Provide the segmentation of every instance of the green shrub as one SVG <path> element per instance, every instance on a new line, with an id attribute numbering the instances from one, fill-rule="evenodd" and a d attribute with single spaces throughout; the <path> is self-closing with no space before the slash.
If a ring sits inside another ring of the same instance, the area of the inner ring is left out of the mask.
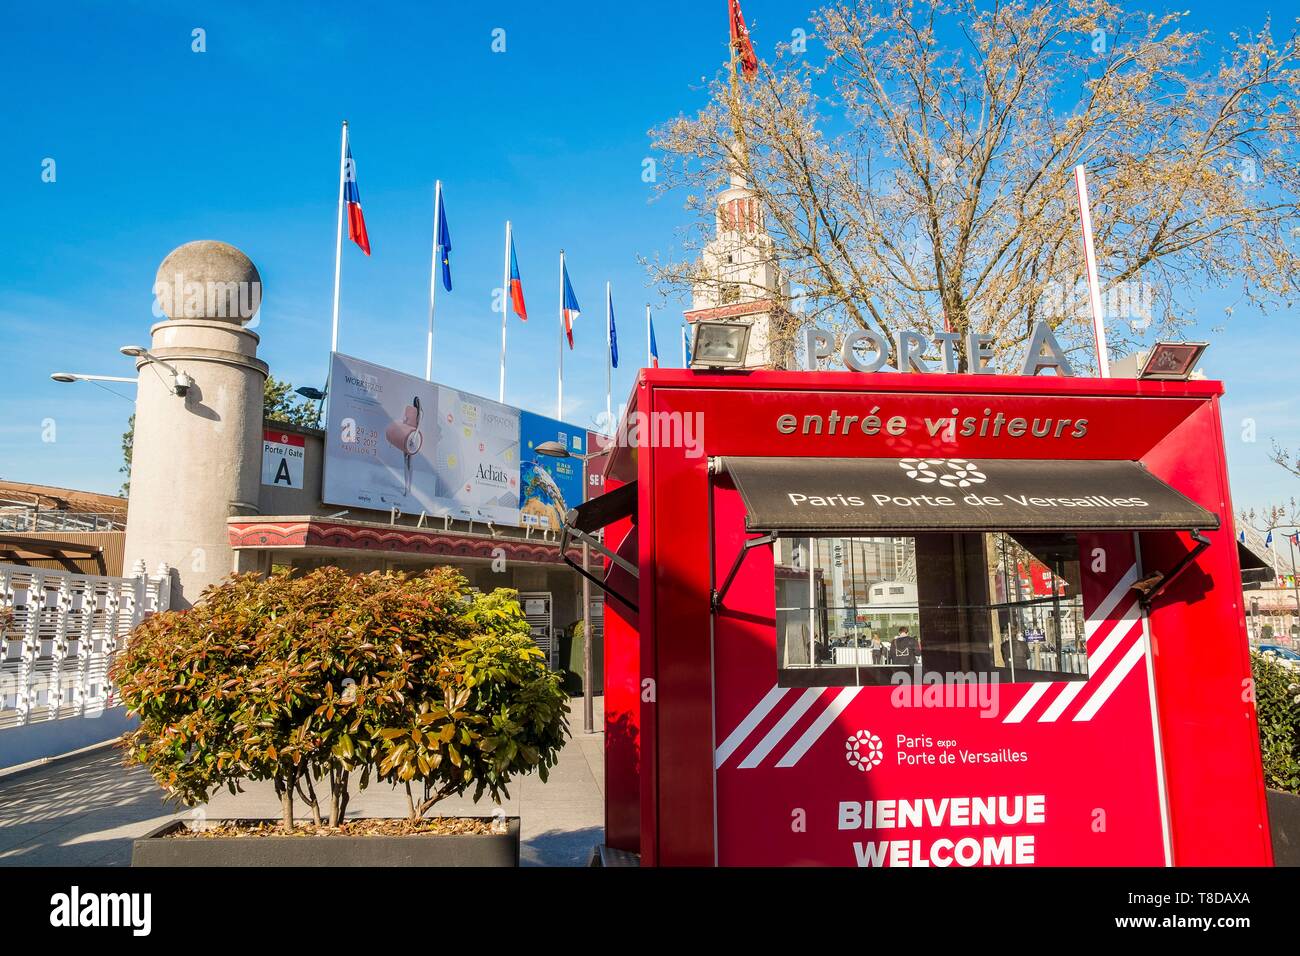
<path id="1" fill-rule="evenodd" d="M 221 786 L 237 793 L 241 780 L 271 780 L 281 801 L 283 826 L 293 827 L 295 795 L 310 808 L 314 822 L 336 826 L 343 819 L 354 780 L 363 790 L 373 779 L 405 786 L 413 819 L 423 815 L 441 799 L 473 789 L 474 799 L 508 797 L 511 778 L 536 770 L 544 781 L 568 733 L 566 696 L 532 639 L 513 590 L 474 595 L 458 571 L 445 567 L 415 577 L 391 572 L 352 576 L 334 567 L 306 574 L 238 575 L 205 592 L 203 601 L 191 609 L 154 615 L 136 629 L 111 674 L 128 709 L 140 717 L 140 727 L 124 739 L 128 760 L 145 765 L 170 797 L 188 805 L 204 802 Z M 328 785 L 328 797 L 316 791 L 316 782 Z"/>
<path id="2" fill-rule="evenodd" d="M 1290 669 L 1272 655 L 1251 652 L 1255 699 L 1266 785 L 1273 789 L 1300 794 L 1300 674 Z"/>

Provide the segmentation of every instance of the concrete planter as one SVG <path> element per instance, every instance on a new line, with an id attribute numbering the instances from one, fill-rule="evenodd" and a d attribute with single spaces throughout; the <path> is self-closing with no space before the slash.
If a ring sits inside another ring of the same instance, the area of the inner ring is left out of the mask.
<path id="1" fill-rule="evenodd" d="M 1267 800 L 1274 857 L 1275 866 L 1300 867 L 1300 796 L 1275 790 L 1267 790 Z"/>
<path id="2" fill-rule="evenodd" d="M 518 816 L 507 819 L 507 832 L 501 834 L 318 836 L 219 837 L 204 839 L 169 839 L 166 835 L 186 826 L 184 821 L 171 821 L 133 842 L 132 867 L 326 866 L 363 866 L 518 867 L 520 847 L 520 822 Z"/>

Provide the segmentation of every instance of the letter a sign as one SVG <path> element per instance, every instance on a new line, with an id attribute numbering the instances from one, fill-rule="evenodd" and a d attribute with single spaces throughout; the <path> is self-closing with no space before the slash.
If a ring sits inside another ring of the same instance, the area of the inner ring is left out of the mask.
<path id="1" fill-rule="evenodd" d="M 286 488 L 301 489 L 303 485 L 305 450 L 305 439 L 302 435 L 265 429 L 264 436 L 262 467 L 262 484 Z"/>

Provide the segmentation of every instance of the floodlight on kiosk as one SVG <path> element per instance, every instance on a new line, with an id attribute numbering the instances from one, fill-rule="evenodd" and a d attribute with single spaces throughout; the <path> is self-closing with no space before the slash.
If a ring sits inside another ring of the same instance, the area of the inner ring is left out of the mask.
<path id="1" fill-rule="evenodd" d="M 703 320 L 695 322 L 696 330 L 691 357 L 690 367 L 696 369 L 732 368 L 743 367 L 746 363 L 751 327 L 749 323 Z"/>
<path id="2" fill-rule="evenodd" d="M 1203 342 L 1157 342 L 1145 358 L 1138 373 L 1138 379 L 1151 380 L 1184 381 L 1189 379 L 1208 344 Z"/>

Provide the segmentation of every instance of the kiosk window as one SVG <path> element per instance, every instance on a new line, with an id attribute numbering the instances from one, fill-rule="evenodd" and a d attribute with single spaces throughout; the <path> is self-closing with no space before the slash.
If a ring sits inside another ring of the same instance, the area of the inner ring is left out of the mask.
<path id="1" fill-rule="evenodd" d="M 898 671 L 920 666 L 924 673 L 995 675 L 1002 683 L 1086 679 L 1088 671 L 1079 580 L 1079 547 L 1073 534 L 1009 533 L 926 533 L 911 536 L 780 538 L 774 543 L 777 650 L 781 686 L 850 686 L 888 684 Z"/>

